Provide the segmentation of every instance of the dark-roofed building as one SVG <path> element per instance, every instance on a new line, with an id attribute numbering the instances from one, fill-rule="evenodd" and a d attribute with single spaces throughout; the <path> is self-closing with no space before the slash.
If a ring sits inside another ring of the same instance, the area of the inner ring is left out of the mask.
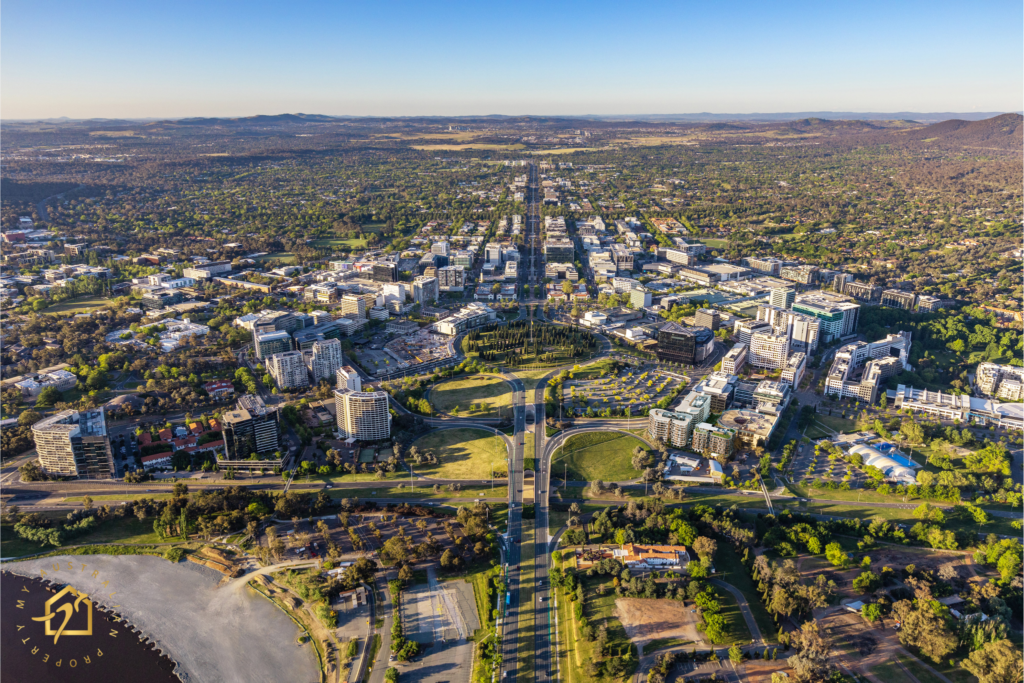
<path id="1" fill-rule="evenodd" d="M 690 365 L 696 365 L 701 363 L 714 352 L 714 334 L 710 329 L 703 327 L 689 327 L 680 325 L 676 323 L 668 323 L 659 330 L 656 353 L 659 360 Z"/>

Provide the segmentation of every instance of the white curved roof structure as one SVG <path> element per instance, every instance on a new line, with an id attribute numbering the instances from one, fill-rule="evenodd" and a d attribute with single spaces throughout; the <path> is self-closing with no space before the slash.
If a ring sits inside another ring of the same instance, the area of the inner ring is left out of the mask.
<path id="1" fill-rule="evenodd" d="M 850 454 L 859 454 L 863 458 L 864 464 L 876 467 L 884 473 L 887 479 L 904 484 L 916 484 L 916 475 L 913 469 L 905 466 L 869 446 L 863 445 L 856 445 L 849 450 Z"/>

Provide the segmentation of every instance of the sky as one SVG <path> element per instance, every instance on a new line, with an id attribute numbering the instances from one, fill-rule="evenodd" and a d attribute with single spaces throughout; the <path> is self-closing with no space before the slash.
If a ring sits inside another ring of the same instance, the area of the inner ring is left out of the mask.
<path id="1" fill-rule="evenodd" d="M 963 2 L 820 2 L 709 1 L 625 2 L 472 2 L 226 1 L 6 0 L 0 6 L 0 115 L 3 119 L 240 116 L 294 112 L 335 115 L 600 115 L 825 111 L 916 112 L 1019 111 L 1024 100 L 1024 4 L 1020 0 Z"/>

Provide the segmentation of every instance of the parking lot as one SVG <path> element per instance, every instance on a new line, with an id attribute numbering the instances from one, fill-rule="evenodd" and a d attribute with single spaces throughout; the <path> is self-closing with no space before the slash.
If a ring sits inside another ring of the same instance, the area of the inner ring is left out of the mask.
<path id="1" fill-rule="evenodd" d="M 638 367 L 628 367 L 609 377 L 588 379 L 573 379 L 566 381 L 563 387 L 564 405 L 565 410 L 573 410 L 577 415 L 586 413 L 589 408 L 597 411 L 607 408 L 630 408 L 637 413 L 645 407 L 651 406 L 686 384 L 686 377 L 678 373 L 659 369 L 656 365 L 645 365 Z"/>

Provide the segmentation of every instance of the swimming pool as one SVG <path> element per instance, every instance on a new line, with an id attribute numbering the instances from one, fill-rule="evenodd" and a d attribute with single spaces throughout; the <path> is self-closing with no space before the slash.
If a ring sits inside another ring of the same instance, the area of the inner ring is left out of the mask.
<path id="1" fill-rule="evenodd" d="M 875 448 L 875 449 L 884 454 L 888 453 L 889 451 L 893 449 L 893 444 L 885 442 L 881 443 L 871 445 Z"/>
<path id="2" fill-rule="evenodd" d="M 891 451 L 885 456 L 895 461 L 901 465 L 908 468 L 917 468 L 921 466 L 919 465 L 908 458 L 899 454 L 894 451 Z"/>

